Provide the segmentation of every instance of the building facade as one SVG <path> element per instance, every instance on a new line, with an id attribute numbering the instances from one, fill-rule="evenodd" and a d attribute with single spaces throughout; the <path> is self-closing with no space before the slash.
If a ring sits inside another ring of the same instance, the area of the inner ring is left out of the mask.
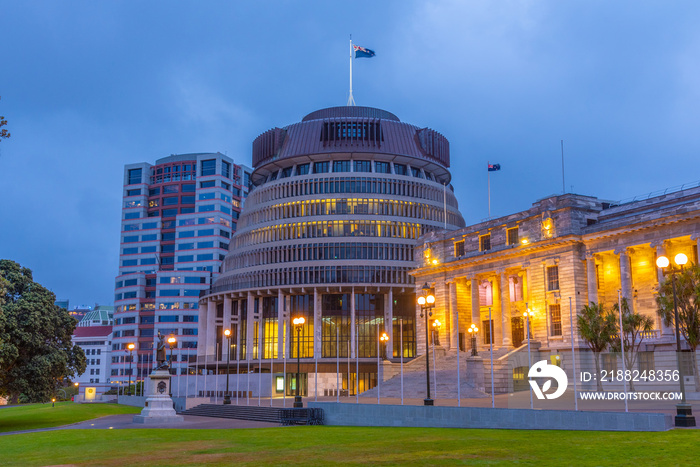
<path id="1" fill-rule="evenodd" d="M 413 272 L 418 290 L 426 284 L 435 290 L 436 304 L 433 317 L 443 324 L 439 329 L 441 344 L 449 349 L 469 348 L 469 342 L 463 340 L 472 322 L 480 329 L 477 346 L 488 346 L 492 327 L 494 347 L 499 357 L 523 345 L 526 338 L 526 322 L 530 325 L 531 340 L 537 343 L 540 355 L 550 354 L 556 357 L 571 350 L 573 337 L 575 349 L 587 350 L 570 318 L 576 321 L 577 312 L 590 302 L 602 304 L 608 310 L 618 303 L 618 291 L 635 311 L 651 317 L 655 324 L 654 329 L 639 336 L 643 339 L 642 351 L 671 350 L 675 340 L 674 333 L 657 317 L 655 297 L 663 274 L 654 264 L 659 254 L 672 258 L 678 253 L 684 253 L 697 265 L 700 236 L 700 187 L 616 205 L 593 197 L 569 194 L 542 199 L 533 204 L 531 209 L 450 232 L 434 232 L 421 237 L 416 253 L 423 263 Z M 425 339 L 419 340 L 419 353 L 425 350 Z M 527 309 L 535 313 L 526 320 L 523 313 Z M 670 368 L 675 364 L 675 356 L 671 355 Z"/>
<path id="2" fill-rule="evenodd" d="M 376 382 L 379 333 L 388 333 L 387 355 L 414 357 L 416 349 L 413 279 L 408 272 L 414 268 L 414 243 L 420 235 L 438 229 L 456 229 L 465 225 L 450 185 L 448 140 L 436 131 L 401 122 L 395 115 L 380 109 L 348 106 L 323 109 L 305 116 L 301 122 L 264 132 L 253 143 L 252 189 L 223 265 L 221 275 L 200 302 L 198 363 L 209 368 L 225 368 L 227 346 L 232 361 L 252 366 L 251 372 L 281 372 L 283 358 L 302 358 L 301 391 L 310 391 L 305 375 L 319 365 L 318 390 L 339 390 L 336 383 L 337 359 L 355 359 L 359 369 L 343 376 L 342 388 L 371 388 Z M 294 330 L 292 318 L 305 317 L 304 325 Z M 225 329 L 233 331 L 229 342 L 222 336 Z M 295 383 L 295 378 L 287 378 L 287 392 Z"/>
<path id="3" fill-rule="evenodd" d="M 157 334 L 174 335 L 177 339 L 172 372 L 180 375 L 187 371 L 189 361 L 195 359 L 197 344 L 199 295 L 219 276 L 221 262 L 228 251 L 243 201 L 249 189 L 245 183 L 252 171 L 220 153 L 176 154 L 157 160 L 154 165 L 145 162 L 125 166 L 124 174 L 119 271 L 115 285 L 115 318 L 112 348 L 111 380 L 127 381 L 128 346 L 130 342 L 137 345 L 132 373 L 137 377 L 147 376 L 153 368 L 155 355 L 154 344 Z"/>
<path id="4" fill-rule="evenodd" d="M 85 352 L 87 366 L 85 372 L 81 375 L 74 377 L 72 382 L 77 382 L 81 385 L 98 384 L 105 384 L 110 382 L 110 373 L 112 329 L 112 325 L 97 325 L 85 324 L 76 328 L 72 337 L 73 343 L 81 348 Z"/>

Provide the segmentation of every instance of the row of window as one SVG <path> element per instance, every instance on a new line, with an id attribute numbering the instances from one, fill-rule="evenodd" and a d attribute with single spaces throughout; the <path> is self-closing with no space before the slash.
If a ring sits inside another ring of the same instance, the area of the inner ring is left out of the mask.
<path id="1" fill-rule="evenodd" d="M 506 229 L 506 245 L 516 245 L 520 244 L 518 227 L 514 227 Z M 491 238 L 491 233 L 479 236 L 479 252 L 487 251 L 492 249 Z M 460 257 L 466 255 L 465 244 L 465 240 L 459 240 L 454 243 L 454 253 L 455 257 Z"/>
<path id="2" fill-rule="evenodd" d="M 181 255 L 176 257 L 164 257 L 160 258 L 160 265 L 169 265 L 177 263 L 185 263 L 197 261 L 211 261 L 215 259 L 222 261 L 226 255 L 224 254 L 204 253 L 206 254 L 188 255 Z M 156 265 L 156 258 L 142 258 L 140 259 L 125 259 L 121 261 L 121 267 L 130 267 L 142 265 Z M 124 298 L 133 298 L 131 297 L 127 297 L 125 292 Z"/>
<path id="3" fill-rule="evenodd" d="M 444 188 L 431 186 L 425 183 L 407 180 L 399 180 L 386 178 L 364 177 L 331 177 L 327 178 L 318 178 L 266 185 L 252 192 L 249 197 L 255 206 L 270 201 L 287 198 L 297 198 L 312 195 L 341 194 L 380 194 L 398 196 L 403 196 L 431 201 L 442 204 L 444 200 Z M 447 205 L 456 209 L 457 205 L 456 199 L 451 193 L 446 198 Z"/>
<path id="4" fill-rule="evenodd" d="M 366 160 L 337 160 L 335 161 L 327 161 L 315 162 L 313 165 L 313 172 L 309 171 L 311 167 L 310 163 L 298 164 L 294 166 L 281 169 L 270 174 L 267 181 L 272 181 L 289 177 L 294 176 L 308 175 L 309 173 L 318 174 L 333 172 L 334 173 L 355 172 L 372 173 L 372 161 Z M 417 178 L 432 180 L 436 180 L 432 173 L 419 168 L 408 166 L 403 164 L 375 161 L 374 168 L 374 173 L 391 174 L 401 175 L 405 176 L 410 175 Z"/>
<path id="5" fill-rule="evenodd" d="M 158 322 L 180 322 L 180 318 L 182 318 L 182 322 L 193 323 L 198 322 L 198 315 L 158 315 Z M 136 324 L 136 317 L 132 317 L 119 318 L 115 321 L 116 325 Z M 154 316 L 140 316 L 140 324 L 155 324 Z"/>
<path id="6" fill-rule="evenodd" d="M 234 256 L 230 256 L 225 259 L 223 271 L 229 271 L 245 267 L 250 267 L 269 264 L 283 263 L 297 261 L 344 260 L 353 260 L 357 259 L 372 260 L 414 261 L 414 245 L 348 242 L 350 243 L 315 243 L 285 246 L 278 246 L 257 250 Z"/>
<path id="7" fill-rule="evenodd" d="M 427 204 L 408 201 L 399 201 L 380 199 L 332 199 L 305 200 L 274 205 L 260 208 L 254 211 L 247 211 L 238 228 L 281 219 L 311 216 L 340 215 L 376 215 L 406 217 L 439 222 L 444 221 L 444 211 L 443 206 L 431 206 Z M 449 223 L 454 225 L 458 222 L 458 218 L 455 214 L 450 212 L 448 216 Z"/>
<path id="8" fill-rule="evenodd" d="M 198 302 L 186 302 L 182 303 L 178 302 L 162 302 L 164 303 L 159 303 L 157 308 L 155 303 L 140 303 L 140 311 L 147 312 L 156 310 L 156 308 L 160 310 L 179 310 L 198 309 L 199 305 Z M 139 311 L 137 304 L 129 304 L 125 305 L 120 305 L 115 307 L 115 313 Z M 142 318 L 142 323 L 146 323 L 143 320 L 149 319 L 153 319 L 153 316 L 147 316 Z"/>
<path id="9" fill-rule="evenodd" d="M 411 268 L 380 266 L 312 266 L 308 267 L 277 268 L 235 275 L 222 279 L 216 290 L 233 290 L 273 286 L 294 286 L 306 284 L 364 283 L 375 284 L 414 284 L 414 278 L 407 273 Z"/>
<path id="10" fill-rule="evenodd" d="M 243 247 L 255 244 L 306 238 L 342 237 L 382 237 L 412 239 L 416 239 L 421 235 L 435 229 L 436 227 L 417 223 L 386 221 L 354 220 L 346 221 L 316 221 L 274 225 L 259 228 L 239 235 L 233 239 L 234 247 Z"/>

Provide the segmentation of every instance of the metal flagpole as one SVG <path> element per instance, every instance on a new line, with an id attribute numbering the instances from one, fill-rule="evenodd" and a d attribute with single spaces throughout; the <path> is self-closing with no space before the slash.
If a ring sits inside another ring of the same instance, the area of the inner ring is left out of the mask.
<path id="1" fill-rule="evenodd" d="M 355 351 L 356 363 L 356 404 L 359 404 L 359 326 L 356 325 L 356 347 Z"/>
<path id="2" fill-rule="evenodd" d="M 261 373 L 262 360 L 264 356 L 262 353 L 259 356 L 259 361 L 258 372 L 259 376 L 258 381 L 258 407 L 262 406 L 261 405 L 261 386 L 262 388 Z M 263 343 L 263 353 L 264 351 L 264 341 Z"/>
<path id="3" fill-rule="evenodd" d="M 488 216 L 490 219 L 491 215 L 491 211 L 490 194 L 490 171 L 487 170 L 487 178 L 488 196 Z M 487 160 L 487 168 L 488 170 L 488 165 L 490 164 Z"/>
<path id="4" fill-rule="evenodd" d="M 379 329 L 377 326 L 377 402 L 379 406 L 380 404 L 380 372 L 379 368 L 380 364 L 380 358 L 379 353 L 380 355 L 379 340 Z"/>
<path id="5" fill-rule="evenodd" d="M 273 349 L 271 349 L 270 366 L 270 407 L 274 406 L 273 405 L 274 381 L 274 364 L 272 356 L 273 352 Z"/>
<path id="6" fill-rule="evenodd" d="M 437 396 L 437 385 L 436 368 L 436 364 L 435 337 L 435 332 L 433 329 L 433 340 L 432 344 L 433 354 L 433 376 L 434 392 L 436 398 Z"/>
<path id="7" fill-rule="evenodd" d="M 565 180 L 564 161 L 564 155 L 563 138 L 561 141 L 561 145 L 562 165 L 562 180 L 563 194 L 567 193 L 566 192 L 565 185 Z"/>
<path id="8" fill-rule="evenodd" d="M 457 319 L 457 334 L 458 338 L 457 353 L 457 385 L 458 403 L 458 407 L 461 407 L 461 391 L 460 368 L 460 359 L 459 324 L 459 319 Z M 456 288 L 455 291 L 456 293 Z"/>
<path id="9" fill-rule="evenodd" d="M 315 394 L 314 401 L 317 401 L 318 393 L 318 358 L 317 353 L 314 348 L 314 354 L 315 372 L 315 376 L 314 380 L 315 384 Z M 312 341 L 312 346 L 313 344 L 313 339 Z"/>
<path id="10" fill-rule="evenodd" d="M 348 361 L 347 359 L 348 373 L 347 381 L 348 389 L 348 397 L 350 397 L 350 391 L 351 385 L 350 387 L 351 381 L 350 365 L 351 351 L 351 345 L 350 339 L 348 339 L 347 344 L 347 349 Z"/>
<path id="11" fill-rule="evenodd" d="M 493 333 L 493 329 L 491 313 L 491 307 L 489 307 L 489 323 L 490 345 L 491 372 L 491 382 L 492 408 L 495 408 L 495 403 L 494 382 L 494 373 L 493 354 L 494 338 Z"/>
<path id="12" fill-rule="evenodd" d="M 403 376 L 404 378 L 403 369 L 403 334 L 402 330 L 403 318 L 402 316 L 400 319 L 400 359 L 401 381 L 401 405 L 405 404 L 404 403 L 404 384 L 403 386 L 404 381 Z"/>
<path id="13" fill-rule="evenodd" d="M 189 352 L 187 355 L 186 380 L 185 387 L 186 385 L 185 392 L 185 396 L 186 400 L 188 398 L 189 388 L 189 374 L 190 376 L 189 369 Z"/>
<path id="14" fill-rule="evenodd" d="M 351 34 L 350 36 L 350 48 L 349 65 L 350 63 L 349 70 L 349 97 L 348 101 L 347 106 L 355 106 L 355 103 L 353 95 L 352 86 L 352 70 L 353 52 L 353 48 Z"/>
<path id="15" fill-rule="evenodd" d="M 207 394 L 207 386 L 206 382 L 207 378 L 207 368 L 206 364 L 207 356 L 205 351 L 204 360 L 204 367 L 203 371 L 204 375 L 204 382 L 203 380 L 204 389 L 203 393 L 205 398 Z"/>
<path id="16" fill-rule="evenodd" d="M 621 347 L 621 355 L 623 371 L 622 373 L 623 377 L 623 386 L 625 394 L 625 412 L 628 412 L 628 403 L 626 395 L 627 391 L 627 386 L 625 377 L 626 371 L 626 365 L 624 355 L 623 322 L 622 316 L 621 297 L 621 291 L 622 290 L 618 289 L 618 304 L 620 327 L 619 335 Z"/>
<path id="17" fill-rule="evenodd" d="M 215 370 L 216 371 L 215 378 L 215 389 L 214 387 L 215 395 L 215 402 L 213 403 L 217 404 L 218 402 L 218 382 L 219 368 L 218 370 L 219 358 L 218 354 L 219 352 L 219 345 L 217 342 L 215 358 L 216 359 Z"/>
<path id="18" fill-rule="evenodd" d="M 528 368 L 531 368 L 532 364 L 531 364 L 530 341 L 530 336 L 529 317 L 530 313 L 529 311 L 528 302 L 525 303 L 526 309 L 526 314 L 525 312 L 526 320 L 526 329 L 525 331 L 527 335 L 528 355 Z M 532 386 L 530 386 L 530 408 L 533 409 L 534 407 L 533 397 L 532 390 Z"/>
<path id="19" fill-rule="evenodd" d="M 283 395 L 283 407 L 286 407 L 286 392 L 287 388 L 286 384 L 286 380 L 287 372 L 286 374 L 287 352 L 287 344 L 286 340 L 287 330 L 287 322 L 285 319 L 283 329 L 283 382 L 284 386 Z"/>
<path id="20" fill-rule="evenodd" d="M 340 361 L 339 354 L 339 328 L 336 324 L 336 367 L 337 372 L 336 379 L 336 402 L 339 403 L 340 382 L 339 381 L 340 376 L 339 369 L 339 359 Z"/>
<path id="21" fill-rule="evenodd" d="M 239 345 L 236 345 L 236 359 L 237 363 L 236 384 L 236 405 L 240 404 L 239 403 L 239 390 L 240 370 L 240 366 Z M 237 336 L 237 340 L 238 342 L 238 338 Z"/>
<path id="22" fill-rule="evenodd" d="M 577 398 L 577 392 L 576 369 L 575 355 L 574 340 L 574 323 L 572 317 L 572 306 L 571 297 L 569 297 L 570 319 L 570 325 L 571 341 L 572 351 L 573 373 L 574 386 L 575 406 L 575 410 L 578 411 Z"/>
<path id="23" fill-rule="evenodd" d="M 249 392 L 250 386 L 250 360 L 249 355 L 246 355 L 247 359 L 247 381 L 246 402 L 248 407 L 249 405 L 249 400 L 250 390 Z"/>

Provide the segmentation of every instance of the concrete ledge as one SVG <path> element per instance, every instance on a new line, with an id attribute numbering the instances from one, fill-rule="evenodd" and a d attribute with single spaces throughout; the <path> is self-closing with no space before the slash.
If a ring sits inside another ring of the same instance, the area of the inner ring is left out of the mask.
<path id="1" fill-rule="evenodd" d="M 673 416 L 656 413 L 636 413 L 546 410 L 461 407 L 438 407 L 333 403 L 331 402 L 309 402 L 307 406 L 324 409 L 324 425 L 351 426 L 439 427 L 468 428 L 518 429 L 613 431 L 665 431 L 673 427 Z"/>
<path id="2" fill-rule="evenodd" d="M 150 417 L 139 415 L 135 415 L 133 418 L 133 423 L 137 423 L 149 425 L 175 424 L 182 423 L 184 422 L 184 417 L 179 415 L 163 417 Z"/>

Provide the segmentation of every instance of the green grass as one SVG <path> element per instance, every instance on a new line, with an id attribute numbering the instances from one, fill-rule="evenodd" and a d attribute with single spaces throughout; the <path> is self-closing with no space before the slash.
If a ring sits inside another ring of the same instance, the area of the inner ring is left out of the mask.
<path id="1" fill-rule="evenodd" d="M 112 404 L 78 404 L 70 402 L 57 402 L 53 408 L 51 403 L 41 404 L 30 404 L 21 406 L 4 408 L 0 409 L 0 432 L 18 431 L 41 428 L 45 428 L 65 425 L 109 415 L 129 413 L 139 413 L 141 408 Z"/>
<path id="2" fill-rule="evenodd" d="M 155 429 L 101 430 L 67 430 L 0 436 L 0 447 L 4 465 L 20 465 L 24 466 L 58 464 L 118 466 L 139 465 L 270 465 L 289 464 L 308 465 L 331 464 L 394 465 L 400 464 L 431 465 L 473 464 L 486 465 L 642 465 L 696 465 L 700 432 L 693 429 L 656 433 L 529 431 L 405 428 L 313 427 L 281 427 L 277 428 L 217 430 Z"/>

